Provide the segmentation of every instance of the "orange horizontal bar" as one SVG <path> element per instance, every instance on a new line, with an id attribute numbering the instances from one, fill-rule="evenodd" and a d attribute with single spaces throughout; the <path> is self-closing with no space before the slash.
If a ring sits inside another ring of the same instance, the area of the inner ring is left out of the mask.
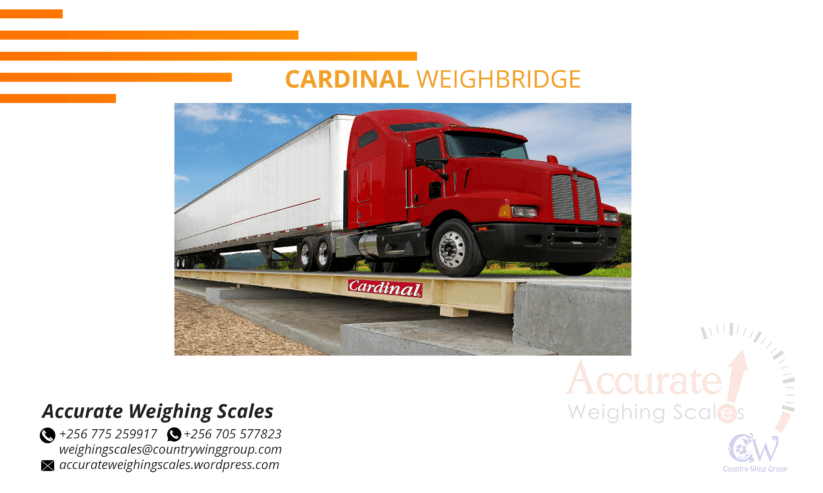
<path id="1" fill-rule="evenodd" d="M 0 39 L 9 40 L 298 40 L 298 31 L 0 31 Z"/>
<path id="2" fill-rule="evenodd" d="M 232 82 L 232 73 L 0 73 L 0 82 Z"/>
<path id="3" fill-rule="evenodd" d="M 116 103 L 116 94 L 0 94 L 0 103 Z"/>
<path id="4" fill-rule="evenodd" d="M 0 61 L 417 61 L 417 52 L 0 52 Z"/>
<path id="5" fill-rule="evenodd" d="M 50 18 L 63 19 L 63 9 L 0 9 L 0 18 L 17 18 L 21 19 L 44 18 Z"/>

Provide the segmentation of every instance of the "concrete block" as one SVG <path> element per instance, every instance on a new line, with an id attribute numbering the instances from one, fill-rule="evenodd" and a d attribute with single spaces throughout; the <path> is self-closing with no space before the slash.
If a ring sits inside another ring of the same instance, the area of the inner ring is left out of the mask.
<path id="1" fill-rule="evenodd" d="M 344 355 L 554 355 L 551 351 L 519 345 L 511 341 L 510 322 L 503 324 L 472 319 L 438 319 L 419 321 L 372 323 L 366 324 L 345 324 L 340 326 L 341 343 L 340 352 Z"/>
<path id="2" fill-rule="evenodd" d="M 563 283 L 526 283 L 520 286 L 515 294 L 513 341 L 528 346 L 550 350 L 562 355 L 631 355 L 631 289 L 630 282 L 623 284 L 604 284 L 598 285 L 567 282 Z"/>
<path id="3" fill-rule="evenodd" d="M 273 313 L 278 310 L 257 310 L 251 309 L 244 303 L 266 303 L 252 300 L 227 300 L 221 307 L 244 317 L 291 340 L 307 345 L 332 356 L 340 354 L 340 342 L 324 332 L 315 331 L 313 327 L 300 327 L 291 324 L 288 315 L 279 321 Z"/>
<path id="4" fill-rule="evenodd" d="M 283 299 L 306 298 L 324 298 L 329 296 L 327 295 L 298 291 L 268 288 L 220 288 L 208 287 L 206 290 L 206 301 L 219 306 L 220 301 L 234 299 Z"/>
<path id="5" fill-rule="evenodd" d="M 469 310 L 463 309 L 458 308 L 450 306 L 440 306 L 440 315 L 444 317 L 450 317 L 454 318 L 459 317 L 469 317 Z"/>

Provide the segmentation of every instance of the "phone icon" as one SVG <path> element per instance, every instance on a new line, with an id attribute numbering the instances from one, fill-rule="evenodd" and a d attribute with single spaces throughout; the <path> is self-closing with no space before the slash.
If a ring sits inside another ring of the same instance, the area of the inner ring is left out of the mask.
<path id="1" fill-rule="evenodd" d="M 175 442 L 179 440 L 180 440 L 182 434 L 179 428 L 173 427 L 168 430 L 167 435 L 167 440 L 170 441 Z"/>
<path id="2" fill-rule="evenodd" d="M 53 429 L 47 427 L 42 429 L 40 433 L 40 440 L 44 443 L 51 443 L 55 440 L 56 435 Z"/>

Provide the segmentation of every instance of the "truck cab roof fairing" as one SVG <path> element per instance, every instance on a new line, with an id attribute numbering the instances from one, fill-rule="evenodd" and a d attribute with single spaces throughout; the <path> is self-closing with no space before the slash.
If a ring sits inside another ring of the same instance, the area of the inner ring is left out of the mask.
<path id="1" fill-rule="evenodd" d="M 398 139 L 403 140 L 403 133 L 396 133 L 386 129 L 378 131 L 378 139 L 360 149 L 356 146 L 360 136 L 374 129 L 380 129 L 389 125 L 428 122 L 435 122 L 442 123 L 446 128 L 452 125 L 465 126 L 465 123 L 447 115 L 431 111 L 408 109 L 394 109 L 392 110 L 381 110 L 368 112 L 361 114 L 355 118 L 348 150 L 349 166 L 367 161 L 386 152 L 389 139 Z"/>
<path id="2" fill-rule="evenodd" d="M 456 125 L 465 126 L 465 123 L 447 115 L 430 111 L 423 110 L 403 109 L 395 110 L 382 110 L 363 113 L 357 117 L 360 120 L 368 120 L 371 128 L 396 124 L 424 122 L 437 122 L 442 123 L 447 126 L 452 124 Z"/>

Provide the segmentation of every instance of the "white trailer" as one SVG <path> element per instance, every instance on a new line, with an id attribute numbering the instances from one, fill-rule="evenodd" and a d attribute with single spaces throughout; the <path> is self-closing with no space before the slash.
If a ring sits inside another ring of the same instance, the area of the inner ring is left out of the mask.
<path id="1" fill-rule="evenodd" d="M 175 254 L 178 258 L 178 267 L 191 268 L 195 262 L 203 261 L 211 268 L 221 268 L 225 262 L 218 253 L 259 248 L 269 259 L 275 240 L 278 247 L 296 245 L 309 234 L 315 235 L 344 229 L 344 176 L 350 132 L 355 117 L 351 115 L 334 115 L 249 165 L 175 212 Z"/>

